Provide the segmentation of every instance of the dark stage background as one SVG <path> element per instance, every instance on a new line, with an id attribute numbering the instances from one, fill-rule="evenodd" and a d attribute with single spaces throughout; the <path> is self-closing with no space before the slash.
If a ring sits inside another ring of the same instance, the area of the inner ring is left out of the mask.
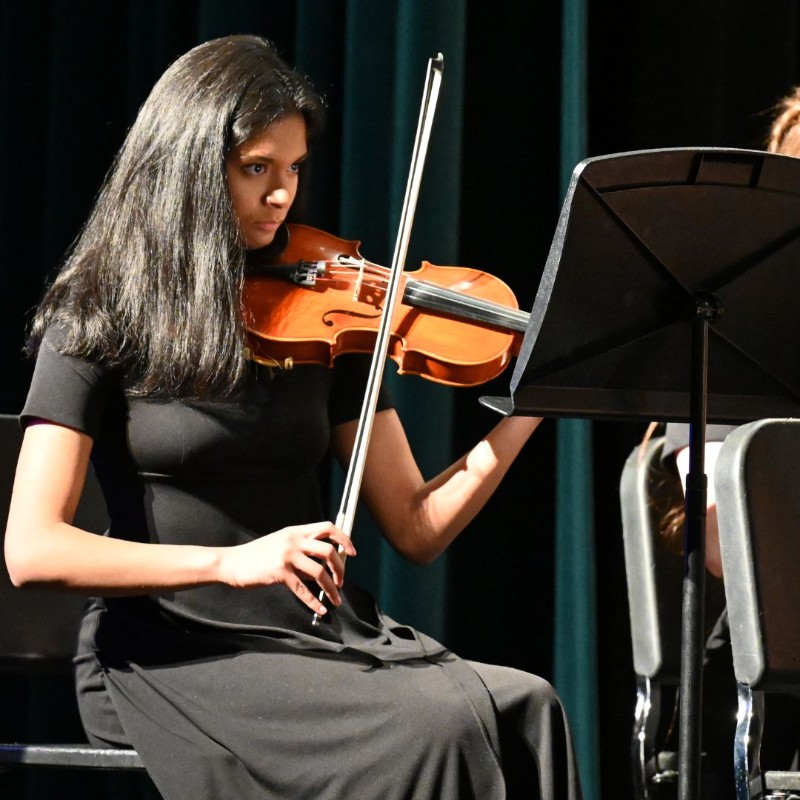
<path id="1" fill-rule="evenodd" d="M 288 60 L 304 69 L 330 101 L 329 123 L 324 140 L 316 147 L 306 187 L 304 221 L 362 242 L 362 254 L 374 261 L 389 263 L 426 59 L 440 50 L 446 55 L 443 94 L 414 231 L 410 259 L 484 267 L 513 286 L 522 307 L 530 309 L 560 210 L 565 133 L 560 114 L 569 70 L 582 71 L 587 92 L 582 120 L 587 156 L 670 146 L 762 147 L 772 105 L 799 80 L 800 24 L 795 0 L 711 0 L 704 2 L 509 0 L 319 0 L 54 2 L 31 5 L 4 1 L 0 7 L 0 79 L 3 99 L 0 138 L 3 190 L 0 194 L 0 412 L 17 413 L 23 404 L 31 367 L 20 354 L 26 323 L 46 280 L 75 236 L 129 124 L 156 78 L 174 58 L 198 42 L 230 33 L 259 33 L 274 40 Z M 553 679 L 557 424 L 550 419 L 539 429 L 486 509 L 437 565 L 423 572 L 401 567 L 373 541 L 366 524 L 358 576 L 372 585 L 392 613 L 418 623 L 466 657 L 512 665 Z M 597 585 L 584 588 L 597 622 L 585 639 L 596 656 L 593 715 L 599 736 L 587 759 L 587 797 L 614 800 L 630 797 L 628 751 L 634 699 L 617 486 L 624 459 L 643 433 L 647 422 L 593 422 L 588 460 L 578 467 L 589 472 L 594 546 L 571 556 L 588 563 Z M 413 378 L 389 378 L 425 470 L 436 469 L 472 445 L 495 420 L 477 401 L 481 394 L 508 394 L 508 373 L 484 388 L 447 390 Z M 67 680 L 25 681 L 0 675 L 2 739 L 79 737 Z M 9 797 L 60 797 L 77 785 L 73 776 L 6 779 Z M 84 797 L 151 797 L 141 781 L 90 775 Z M 564 60 L 562 21 L 570 12 L 587 22 L 588 37 L 574 64 Z"/>

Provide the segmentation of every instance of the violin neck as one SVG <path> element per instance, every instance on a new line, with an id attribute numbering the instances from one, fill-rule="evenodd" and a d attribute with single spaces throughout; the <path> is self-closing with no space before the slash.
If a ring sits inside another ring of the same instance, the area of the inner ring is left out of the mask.
<path id="1" fill-rule="evenodd" d="M 528 329 L 529 313 L 467 295 L 423 280 L 409 279 L 406 283 L 403 299 L 404 303 L 411 306 L 445 314 L 455 317 L 513 332 L 523 333 Z"/>

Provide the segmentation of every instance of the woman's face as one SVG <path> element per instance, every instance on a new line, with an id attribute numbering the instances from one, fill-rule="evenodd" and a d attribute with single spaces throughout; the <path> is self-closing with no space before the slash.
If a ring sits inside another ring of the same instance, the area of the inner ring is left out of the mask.
<path id="1" fill-rule="evenodd" d="M 296 196 L 300 165 L 307 155 L 306 123 L 299 113 L 279 120 L 260 133 L 231 150 L 226 157 L 227 182 L 232 204 L 247 249 L 261 248 L 271 243 L 277 230 L 283 222 Z"/>

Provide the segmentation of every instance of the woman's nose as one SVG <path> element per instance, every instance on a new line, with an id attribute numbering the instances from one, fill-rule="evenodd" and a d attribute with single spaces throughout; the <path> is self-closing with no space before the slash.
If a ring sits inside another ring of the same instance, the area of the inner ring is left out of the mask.
<path id="1" fill-rule="evenodd" d="M 266 202 L 268 205 L 279 206 L 283 206 L 290 202 L 291 197 L 289 191 L 284 187 L 276 187 L 269 192 L 266 197 Z"/>

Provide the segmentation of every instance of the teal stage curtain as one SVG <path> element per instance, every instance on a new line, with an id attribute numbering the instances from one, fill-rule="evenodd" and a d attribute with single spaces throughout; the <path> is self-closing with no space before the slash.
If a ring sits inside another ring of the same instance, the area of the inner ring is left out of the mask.
<path id="1" fill-rule="evenodd" d="M 456 263 L 458 233 L 460 146 L 465 15 L 465 0 L 450 0 L 432 5 L 424 0 L 375 4 L 369 0 L 356 0 L 347 5 L 343 83 L 344 97 L 341 150 L 341 189 L 339 230 L 344 237 L 361 240 L 364 257 L 389 266 L 393 253 L 419 114 L 428 59 L 440 52 L 444 55 L 443 80 L 410 243 L 407 269 L 416 269 L 423 258 L 442 264 Z M 399 557 L 379 536 L 363 514 L 357 522 L 354 539 L 360 555 L 349 568 L 356 579 L 371 589 L 391 616 L 407 621 L 440 638 L 444 636 L 447 556 L 424 568 L 415 567 Z M 384 379 L 393 396 L 424 475 L 431 477 L 451 462 L 452 390 L 411 376 L 398 379 L 393 365 L 388 366 Z"/>
<path id="2" fill-rule="evenodd" d="M 408 268 L 425 261 L 480 267 L 506 280 L 529 310 L 555 228 L 560 196 L 575 165 L 585 156 L 655 147 L 698 145 L 760 147 L 770 105 L 800 80 L 800 10 L 782 0 L 701 5 L 696 26 L 654 0 L 624 0 L 608 5 L 570 0 L 551 3 L 444 0 L 55 0 L 38 4 L 0 0 L 0 87 L 4 101 L 0 118 L 0 411 L 16 414 L 24 401 L 32 366 L 20 353 L 27 319 L 50 275 L 85 220 L 107 167 L 153 83 L 173 59 L 199 42 L 231 33 L 257 33 L 273 40 L 287 60 L 307 72 L 329 103 L 328 124 L 304 172 L 298 219 L 361 243 L 361 253 L 375 263 L 390 263 L 428 58 L 442 51 L 445 75 L 409 251 Z M 634 700 L 617 494 L 619 471 L 641 430 L 620 437 L 603 422 L 564 420 L 543 423 L 485 509 L 441 559 L 426 569 L 406 565 L 380 541 L 366 515 L 358 517 L 355 536 L 360 555 L 347 566 L 353 577 L 374 590 L 387 612 L 436 636 L 466 657 L 524 668 L 554 681 L 565 702 L 573 726 L 587 800 L 599 800 L 601 777 L 605 797 L 630 798 L 628 751 Z M 412 377 L 398 378 L 390 365 L 386 378 L 424 473 L 431 476 L 472 445 L 497 419 L 477 402 L 480 394 L 508 394 L 508 373 L 485 387 L 453 390 Z M 0 739 L 73 739 L 80 736 L 70 680 L 15 680 L 1 676 Z M 22 780 L 0 775 L 2 799 L 22 797 L 145 798 L 148 790 L 112 778 L 44 773 Z M 605 468 L 592 473 L 593 445 Z M 330 504 L 339 505 L 334 481 Z"/>
<path id="3" fill-rule="evenodd" d="M 563 419 L 558 422 L 557 433 L 555 599 L 554 683 L 561 696 L 571 722 L 586 800 L 600 800 L 598 695 L 597 682 L 597 637 L 592 445 L 592 424 L 589 420 Z M 575 165 L 587 155 L 587 0 L 563 0 L 561 144 L 561 187 L 564 194 Z"/>

